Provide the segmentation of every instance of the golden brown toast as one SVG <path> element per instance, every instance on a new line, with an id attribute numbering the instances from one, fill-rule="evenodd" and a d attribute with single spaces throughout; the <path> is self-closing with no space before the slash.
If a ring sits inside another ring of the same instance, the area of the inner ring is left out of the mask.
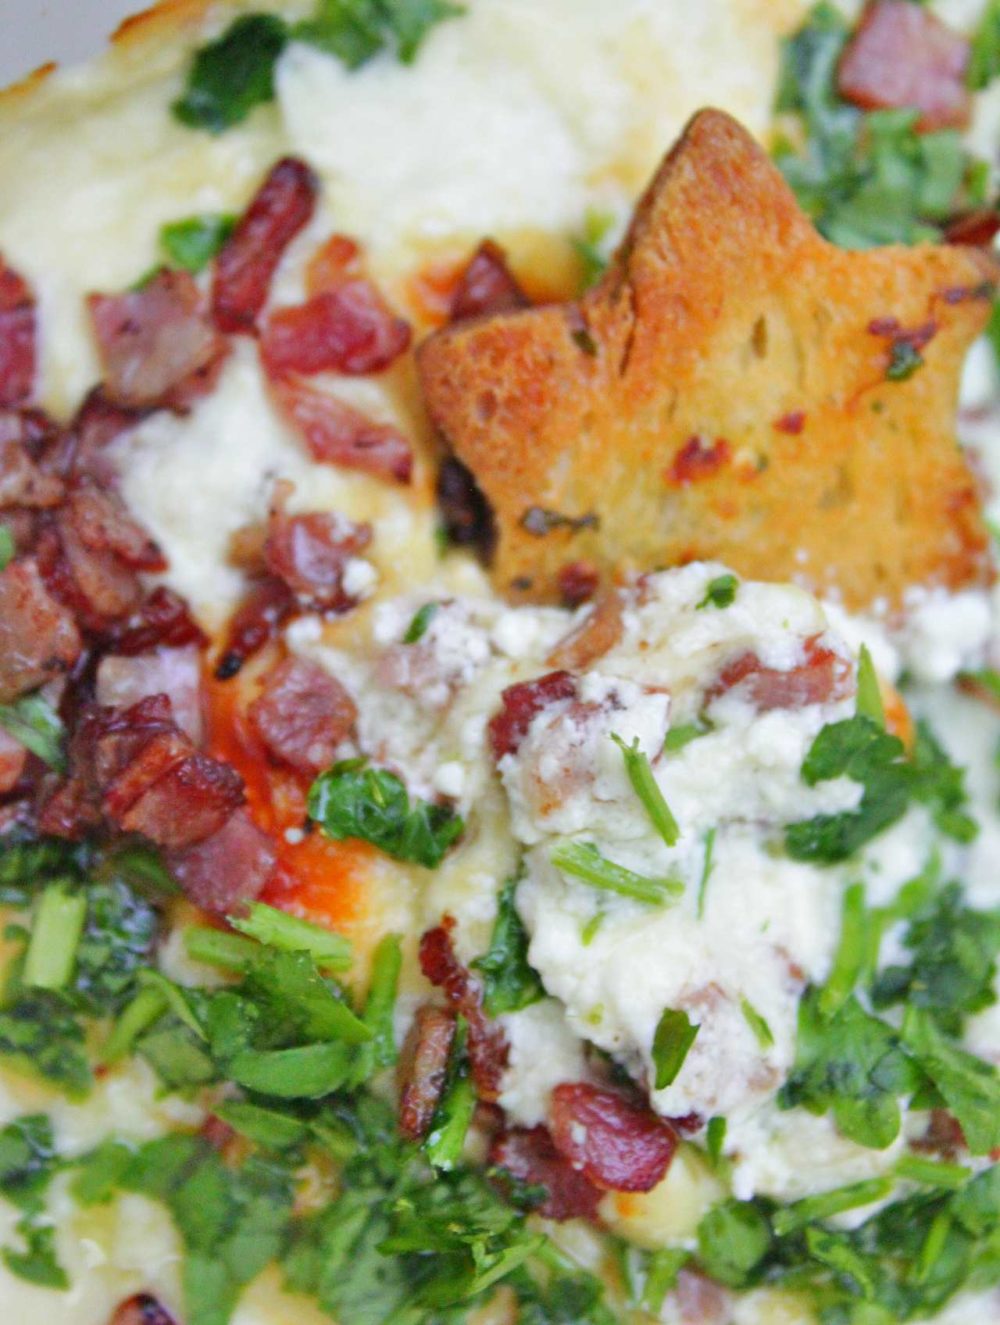
<path id="1" fill-rule="evenodd" d="M 895 247 L 860 253 L 840 250 L 819 236 L 767 155 L 735 121 L 708 109 L 693 118 L 640 202 L 628 235 L 601 283 L 579 301 L 484 318 L 443 329 L 421 345 L 418 366 L 431 418 L 450 448 L 470 468 L 494 509 L 499 534 L 493 570 L 498 587 L 516 598 L 553 599 L 561 566 L 591 560 L 607 574 L 672 565 L 700 558 L 720 559 L 747 577 L 799 580 L 818 592 L 840 594 L 851 608 L 897 603 L 908 586 L 984 584 L 991 573 L 974 480 L 955 441 L 954 422 L 962 357 L 988 317 L 997 270 L 984 252 L 956 247 Z"/>

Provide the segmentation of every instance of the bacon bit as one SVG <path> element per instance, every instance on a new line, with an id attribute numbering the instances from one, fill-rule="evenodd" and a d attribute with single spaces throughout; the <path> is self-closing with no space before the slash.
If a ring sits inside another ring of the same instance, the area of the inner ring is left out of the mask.
<path id="1" fill-rule="evenodd" d="M 944 241 L 950 244 L 989 248 L 1000 229 L 1000 213 L 994 207 L 982 207 L 952 218 L 944 227 Z"/>
<path id="2" fill-rule="evenodd" d="M 159 694 L 168 696 L 176 724 L 196 745 L 201 743 L 204 732 L 202 709 L 200 651 L 197 646 L 188 645 L 180 648 L 162 648 L 144 655 L 122 656 L 109 654 L 102 657 L 97 667 L 95 689 L 96 702 L 103 707 L 128 708 L 140 700 Z"/>
<path id="3" fill-rule="evenodd" d="M 121 499 L 112 493 L 102 492 L 92 485 L 85 484 L 71 490 L 63 509 L 82 545 L 91 551 L 110 553 L 132 570 L 161 571 L 167 569 L 167 562 L 159 548 L 144 529 L 128 514 Z"/>
<path id="4" fill-rule="evenodd" d="M 241 808 L 232 814 L 221 829 L 203 841 L 182 851 L 172 851 L 166 857 L 167 866 L 188 897 L 204 910 L 221 915 L 232 914 L 238 905 L 252 901 L 260 895 L 272 877 L 278 857 L 273 840 L 254 823 L 247 810 Z"/>
<path id="5" fill-rule="evenodd" d="M 319 512 L 297 515 L 286 515 L 282 502 L 276 502 L 269 519 L 265 558 L 269 572 L 283 580 L 300 601 L 312 607 L 340 612 L 349 609 L 357 601 L 344 590 L 343 579 L 348 560 L 362 551 L 371 543 L 372 528 L 368 523 L 357 524 L 335 512 Z"/>
<path id="6" fill-rule="evenodd" d="M 455 953 L 451 933 L 455 926 L 454 918 L 446 915 L 439 926 L 425 933 L 420 940 L 419 955 L 421 970 L 430 983 L 442 989 L 453 1011 L 465 1018 L 468 1026 L 468 1051 L 472 1078 L 479 1098 L 491 1104 L 499 1098 L 501 1080 L 508 1058 L 508 1045 L 500 1027 L 490 1022 L 483 1009 L 481 984 L 458 959 Z"/>
<path id="7" fill-rule="evenodd" d="M 14 789 L 22 776 L 27 759 L 27 750 L 4 729 L 0 726 L 0 795 L 5 795 Z"/>
<path id="8" fill-rule="evenodd" d="M 421 1141 L 428 1134 L 446 1082 L 448 1062 L 456 1031 L 456 1015 L 452 1012 L 430 1004 L 419 1007 L 402 1049 L 397 1074 L 400 1092 L 398 1111 L 399 1131 L 410 1141 Z"/>
<path id="9" fill-rule="evenodd" d="M 951 1113 L 942 1108 L 935 1108 L 931 1112 L 927 1129 L 922 1136 L 910 1142 L 912 1148 L 918 1151 L 935 1154 L 953 1162 L 961 1153 L 967 1153 L 967 1142 L 961 1125 Z"/>
<path id="10" fill-rule="evenodd" d="M 708 443 L 702 436 L 692 436 L 677 453 L 665 476 L 668 483 L 679 486 L 684 486 L 710 478 L 729 462 L 731 455 L 731 447 L 725 439 L 718 439 L 713 443 Z"/>
<path id="11" fill-rule="evenodd" d="M 455 322 L 473 317 L 506 313 L 529 307 L 531 301 L 510 271 L 506 254 L 502 247 L 490 239 L 485 239 L 480 245 L 462 273 L 451 300 L 450 321 Z"/>
<path id="12" fill-rule="evenodd" d="M 502 708 L 490 721 L 488 728 L 489 738 L 494 757 L 498 761 L 507 755 L 516 753 L 526 735 L 535 716 L 551 704 L 576 698 L 578 682 L 567 671 L 558 670 L 529 682 L 517 683 L 506 688 L 501 695 Z"/>
<path id="13" fill-rule="evenodd" d="M 583 621 L 557 644 L 546 660 L 547 665 L 569 671 L 581 670 L 609 652 L 621 639 L 624 630 L 622 598 L 614 588 L 608 587 L 599 594 Z"/>
<path id="14" fill-rule="evenodd" d="M 159 586 L 140 605 L 134 614 L 115 630 L 110 641 L 114 652 L 126 656 L 145 654 L 159 647 L 181 648 L 187 645 L 195 645 L 202 649 L 207 643 L 207 637 L 192 617 L 187 604 L 180 596 L 166 586 Z"/>
<path id="15" fill-rule="evenodd" d="M 271 389 L 281 409 L 301 434 L 312 457 L 317 461 L 369 473 L 381 478 L 408 484 L 412 476 L 413 456 L 410 442 L 392 425 L 376 423 L 354 407 L 329 393 L 316 390 L 296 380 L 272 381 Z"/>
<path id="16" fill-rule="evenodd" d="M 38 509 L 54 507 L 62 501 L 65 490 L 62 481 L 57 477 L 41 470 L 21 443 L 14 440 L 4 442 L 0 439 L 0 508 L 18 506 Z"/>
<path id="17" fill-rule="evenodd" d="M 575 561 L 562 567 L 557 578 L 559 592 L 565 605 L 572 608 L 582 605 L 594 595 L 600 583 L 600 573 L 596 566 L 586 561 Z"/>
<path id="18" fill-rule="evenodd" d="M 778 431 L 790 435 L 800 435 L 805 425 L 806 415 L 804 411 L 796 410 L 782 416 L 774 422 L 773 427 Z"/>
<path id="19" fill-rule="evenodd" d="M 492 509 L 466 466 L 455 457 L 449 456 L 441 464 L 436 487 L 436 497 L 449 542 L 457 546 L 473 548 L 485 562 L 491 557 L 496 541 L 496 530 Z"/>
<path id="20" fill-rule="evenodd" d="M 13 269 L 7 265 L 0 253 L 0 407 L 19 405 L 31 395 L 36 369 L 36 317 L 34 296 L 26 281 Z"/>
<path id="21" fill-rule="evenodd" d="M 264 330 L 261 349 L 265 369 L 271 378 L 282 378 L 291 373 L 313 374 L 328 371 L 352 375 L 363 375 L 381 371 L 408 348 L 411 336 L 409 324 L 393 314 L 371 282 L 363 278 L 354 278 L 312 298 L 304 304 L 280 309 L 273 313 Z"/>
<path id="22" fill-rule="evenodd" d="M 237 1135 L 234 1129 L 215 1114 L 210 1114 L 201 1125 L 197 1133 L 200 1139 L 204 1140 L 212 1149 L 221 1154 Z"/>
<path id="23" fill-rule="evenodd" d="M 337 680 L 317 664 L 300 659 L 288 658 L 277 664 L 264 678 L 262 695 L 250 705 L 249 717 L 270 754 L 306 774 L 314 775 L 331 764 L 337 747 L 350 734 L 357 717 L 357 709 L 349 693 Z"/>
<path id="24" fill-rule="evenodd" d="M 693 1111 L 678 1117 L 671 1117 L 669 1121 L 676 1131 L 683 1135 L 692 1135 L 698 1132 L 705 1124 L 705 1119 L 699 1114 Z"/>
<path id="25" fill-rule="evenodd" d="M 217 327 L 225 333 L 255 333 L 257 317 L 266 302 L 272 277 L 287 246 L 312 217 L 319 190 L 318 180 L 307 165 L 296 158 L 287 157 L 278 161 L 269 173 L 217 258 L 212 293 L 212 312 Z"/>
<path id="26" fill-rule="evenodd" d="M 155 1298 L 147 1294 L 138 1294 L 121 1303 L 110 1318 L 109 1325 L 175 1325 L 174 1319 Z"/>
<path id="27" fill-rule="evenodd" d="M 110 403 L 128 408 L 161 407 L 181 411 L 212 386 L 228 347 L 205 318 L 198 286 L 189 272 L 162 269 L 139 289 L 116 295 L 91 294 L 87 301 L 105 374 L 104 395 Z"/>
<path id="28" fill-rule="evenodd" d="M 363 274 L 360 245 L 349 236 L 336 233 L 328 238 L 312 257 L 306 269 L 305 280 L 307 294 L 311 297 L 335 289 L 346 281 Z"/>
<path id="29" fill-rule="evenodd" d="M 33 459 L 37 458 L 41 449 L 41 444 L 49 440 L 59 432 L 59 425 L 42 410 L 31 408 L 20 409 L 0 409 L 0 445 L 10 442 L 16 442 L 28 448 L 29 453 Z"/>
<path id="30" fill-rule="evenodd" d="M 747 652 L 727 665 L 705 696 L 710 701 L 738 687 L 740 695 L 761 712 L 784 708 L 799 708 L 810 704 L 831 703 L 848 697 L 853 691 L 852 669 L 848 661 L 832 650 L 818 643 L 818 637 L 812 637 L 804 642 L 804 661 L 793 668 L 782 670 L 765 666 L 754 652 Z"/>
<path id="31" fill-rule="evenodd" d="M 548 1218 L 561 1221 L 573 1218 L 596 1220 L 599 1202 L 604 1194 L 557 1151 L 547 1127 L 541 1125 L 530 1129 L 515 1128 L 502 1132 L 495 1140 L 490 1150 L 489 1161 L 491 1167 L 500 1170 L 499 1185 L 504 1188 L 502 1173 L 506 1173 L 521 1183 L 543 1187 L 546 1193 L 544 1201 L 537 1207 L 539 1213 Z"/>
<path id="32" fill-rule="evenodd" d="M 837 73 L 837 89 L 842 97 L 863 109 L 915 109 L 921 113 L 916 128 L 925 132 L 949 127 L 962 128 L 969 124 L 972 102 L 965 80 L 970 48 L 968 40 L 945 25 L 929 10 L 906 0 L 870 0 L 841 58 Z"/>
<path id="33" fill-rule="evenodd" d="M 103 452 L 110 442 L 139 423 L 150 411 L 146 409 L 127 409 L 109 401 L 101 385 L 90 390 L 67 429 L 61 431 L 53 427 L 49 429 L 48 443 L 42 457 L 42 463 L 47 470 L 63 478 L 82 477 L 91 479 L 105 489 L 117 483 L 117 473 Z"/>
<path id="34" fill-rule="evenodd" d="M 550 1110 L 553 1141 L 559 1152 L 595 1186 L 604 1190 L 648 1192 L 664 1178 L 678 1144 L 678 1137 L 671 1125 L 644 1106 L 634 1103 L 618 1092 L 581 1082 L 560 1084 L 553 1092 Z"/>
<path id="35" fill-rule="evenodd" d="M 237 609 L 230 623 L 226 643 L 215 669 L 215 678 L 221 681 L 229 680 L 239 672 L 246 661 L 262 649 L 277 633 L 281 626 L 297 608 L 295 598 L 287 583 L 274 576 L 268 576 L 251 587 L 248 595 Z"/>
<path id="36" fill-rule="evenodd" d="M 12 562 L 0 574 L 0 703 L 8 703 L 48 681 L 67 672 L 81 654 L 82 640 L 70 612 L 50 595 L 33 559 Z"/>

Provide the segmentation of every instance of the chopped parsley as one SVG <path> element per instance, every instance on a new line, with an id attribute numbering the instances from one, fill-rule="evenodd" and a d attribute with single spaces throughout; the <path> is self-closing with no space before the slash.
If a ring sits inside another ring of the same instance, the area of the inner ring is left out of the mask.
<path id="1" fill-rule="evenodd" d="M 611 737 L 622 753 L 628 778 L 655 829 L 668 847 L 674 847 L 680 836 L 679 827 L 656 781 L 649 759 L 639 746 L 638 736 L 628 745 L 616 734 L 612 732 Z"/>
<path id="2" fill-rule="evenodd" d="M 337 840 L 353 838 L 369 842 L 396 859 L 415 863 L 433 869 L 440 864 L 449 848 L 463 834 L 464 822 L 451 808 L 421 800 L 411 801 L 405 785 L 396 775 L 386 770 L 366 767 L 363 761 L 351 760 L 333 766 L 313 783 L 308 797 L 308 813 L 326 835 Z"/>
<path id="3" fill-rule="evenodd" d="M 21 1116 L 0 1131 L 0 1194 L 18 1210 L 20 1216 L 14 1229 L 23 1241 L 23 1249 L 5 1247 L 2 1252 L 4 1263 L 11 1272 L 38 1286 L 55 1289 L 69 1288 L 69 1279 L 57 1260 L 53 1227 L 45 1215 L 45 1197 L 47 1189 L 59 1166 L 50 1118 L 43 1114 Z"/>
<path id="4" fill-rule="evenodd" d="M 593 887 L 653 906 L 662 906 L 674 901 L 683 891 L 683 883 L 672 877 L 656 878 L 638 874 L 608 859 L 592 843 L 568 842 L 550 852 L 550 861 L 560 871 Z"/>
<path id="5" fill-rule="evenodd" d="M 320 0 L 315 16 L 294 28 L 294 36 L 330 52 L 351 69 L 358 67 L 383 50 L 391 50 L 402 63 L 411 64 L 429 32 L 443 20 L 461 15 L 464 11 L 461 5 L 445 0 Z"/>
<path id="6" fill-rule="evenodd" d="M 699 1031 L 699 1026 L 691 1022 L 686 1012 L 667 1008 L 662 1014 L 657 1025 L 652 1046 L 652 1057 L 655 1071 L 654 1088 L 660 1091 L 671 1085 L 676 1078 Z"/>
<path id="7" fill-rule="evenodd" d="M 13 737 L 44 762 L 59 772 L 66 766 L 63 748 L 65 732 L 60 718 L 50 703 L 42 694 L 36 692 L 21 697 L 10 704 L 0 704 L 0 725 Z"/>
<path id="8" fill-rule="evenodd" d="M 528 935 L 517 911 L 515 900 L 517 879 L 506 881 L 499 897 L 497 914 L 488 951 L 471 964 L 483 978 L 483 1000 L 486 1011 L 491 1016 L 517 1011 L 543 998 L 546 993 L 538 975 L 528 962 Z"/>
<path id="9" fill-rule="evenodd" d="M 704 609 L 711 606 L 719 609 L 729 607 L 734 602 L 739 585 L 739 578 L 729 572 L 713 578 L 709 583 L 704 596 L 697 605 L 697 609 Z"/>
<path id="10" fill-rule="evenodd" d="M 159 245 L 165 257 L 173 266 L 195 273 L 202 271 L 219 252 L 234 230 L 236 222 L 235 216 L 224 214 L 202 214 L 164 225 L 159 232 Z"/>

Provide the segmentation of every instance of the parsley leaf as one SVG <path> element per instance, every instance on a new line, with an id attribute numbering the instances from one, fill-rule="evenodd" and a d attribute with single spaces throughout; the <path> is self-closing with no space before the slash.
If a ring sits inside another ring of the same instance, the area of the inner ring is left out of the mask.
<path id="1" fill-rule="evenodd" d="M 730 572 L 713 578 L 709 583 L 704 596 L 697 606 L 699 610 L 711 606 L 717 608 L 726 608 L 734 602 L 739 585 L 739 578 Z"/>
<path id="2" fill-rule="evenodd" d="M 320 824 L 324 833 L 333 839 L 357 838 L 371 843 L 396 859 L 436 869 L 450 847 L 464 831 L 464 821 L 450 808 L 420 800 L 411 803 L 406 787 L 396 775 L 386 770 L 358 767 L 357 761 L 346 761 L 321 774 L 311 787 L 308 800 L 308 811 L 311 818 Z"/>
<path id="3" fill-rule="evenodd" d="M 164 225 L 159 232 L 159 244 L 166 258 L 175 266 L 193 273 L 201 272 L 219 252 L 234 230 L 236 222 L 235 216 L 220 214 L 201 214 Z"/>
<path id="4" fill-rule="evenodd" d="M 69 1288 L 68 1277 L 56 1258 L 53 1227 L 44 1218 L 46 1189 L 61 1164 L 55 1150 L 51 1121 L 45 1114 L 21 1116 L 0 1131 L 0 1194 L 22 1213 L 15 1230 L 24 1240 L 24 1249 L 3 1248 L 3 1261 L 11 1272 L 36 1285 L 56 1289 Z"/>
<path id="5" fill-rule="evenodd" d="M 251 13 L 237 18 L 220 37 L 204 46 L 196 53 L 183 94 L 172 106 L 175 117 L 187 126 L 218 134 L 244 120 L 256 106 L 274 99 L 274 67 L 288 40 L 288 28 L 283 20 L 273 14 Z"/>
<path id="6" fill-rule="evenodd" d="M 975 1155 L 987 1154 L 1000 1144 L 1000 1075 L 995 1067 L 961 1049 L 946 1039 L 927 1010 L 910 1004 L 905 1013 L 901 1035 L 902 1041 L 934 1085 L 961 1126 L 971 1153 Z"/>
<path id="7" fill-rule="evenodd" d="M 691 1023 L 686 1011 L 669 1009 L 664 1010 L 657 1025 L 652 1046 L 652 1057 L 655 1071 L 654 1088 L 659 1091 L 669 1086 L 676 1078 L 699 1031 L 699 1025 Z"/>
<path id="8" fill-rule="evenodd" d="M 964 785 L 964 771 L 952 763 L 926 722 L 918 721 L 916 729 L 916 738 L 911 759 L 913 774 L 912 795 L 918 800 L 929 805 L 936 825 L 941 832 L 961 843 L 971 842 L 978 833 L 978 825 L 966 811 L 967 797 Z"/>
<path id="9" fill-rule="evenodd" d="M 878 676 L 869 650 L 866 645 L 862 644 L 859 654 L 857 677 L 856 713 L 869 718 L 884 728 L 886 723 Z"/>
<path id="10" fill-rule="evenodd" d="M 358 67 L 386 48 L 394 49 L 398 59 L 405 64 L 412 63 L 428 33 L 442 20 L 461 15 L 465 9 L 449 0 L 320 0 L 316 15 L 295 28 L 294 35 L 335 55 L 351 70 Z"/>
<path id="11" fill-rule="evenodd" d="M 988 0 L 972 38 L 969 61 L 966 76 L 967 85 L 974 90 L 982 90 L 1000 74 L 1000 0 Z"/>
<path id="12" fill-rule="evenodd" d="M 0 1010 L 0 1054 L 17 1070 L 42 1077 L 75 1099 L 87 1094 L 92 1084 L 92 1077 L 85 1045 L 84 1030 L 64 996 L 46 990 L 22 991 Z"/>
<path id="13" fill-rule="evenodd" d="M 57 771 L 63 771 L 65 767 L 63 747 L 65 732 L 61 720 L 49 701 L 39 693 L 35 692 L 21 697 L 10 704 L 0 704 L 0 725 L 13 737 L 44 762 Z"/>
<path id="14" fill-rule="evenodd" d="M 528 936 L 515 905 L 516 879 L 509 879 L 499 894 L 497 914 L 488 951 L 472 962 L 472 967 L 483 976 L 483 1001 L 486 1012 L 492 1017 L 519 1010 L 544 998 L 545 990 L 538 975 L 528 962 Z"/>

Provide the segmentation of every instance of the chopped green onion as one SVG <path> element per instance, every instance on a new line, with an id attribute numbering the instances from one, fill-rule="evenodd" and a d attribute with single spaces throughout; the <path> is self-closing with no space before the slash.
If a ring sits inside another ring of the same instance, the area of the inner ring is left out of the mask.
<path id="1" fill-rule="evenodd" d="M 247 938 L 205 926 L 193 926 L 184 931 L 184 944 L 187 955 L 194 961 L 236 972 L 245 970 L 259 950 L 259 945 Z"/>
<path id="2" fill-rule="evenodd" d="M 101 1057 L 103 1063 L 110 1065 L 119 1062 L 130 1053 L 136 1040 L 167 1011 L 168 1002 L 163 990 L 149 986 L 140 991 L 119 1016 L 104 1047 Z"/>
<path id="3" fill-rule="evenodd" d="M 727 1129 L 727 1121 L 725 1117 L 719 1116 L 714 1116 L 708 1122 L 706 1134 L 706 1148 L 713 1165 L 718 1165 L 722 1155 Z"/>
<path id="4" fill-rule="evenodd" d="M 684 1248 L 662 1248 L 650 1253 L 642 1299 L 642 1306 L 655 1317 L 659 1318 L 667 1293 L 675 1286 L 679 1272 L 690 1257 L 690 1253 Z"/>
<path id="5" fill-rule="evenodd" d="M 741 997 L 741 1010 L 745 1019 L 750 1027 L 761 1048 L 765 1050 L 774 1046 L 774 1036 L 767 1021 L 753 1006 L 746 998 Z"/>
<path id="6" fill-rule="evenodd" d="M 353 1063 L 351 1049 L 345 1042 L 321 1042 L 299 1047 L 269 1051 L 247 1051 L 238 1055 L 229 1066 L 232 1079 L 247 1089 L 279 1098 L 320 1098 L 344 1086 L 350 1076 Z"/>
<path id="7" fill-rule="evenodd" d="M 242 1100 L 228 1100 L 214 1108 L 215 1115 L 241 1135 L 265 1148 L 283 1150 L 301 1144 L 308 1135 L 308 1125 L 298 1118 Z"/>
<path id="8" fill-rule="evenodd" d="M 666 753 L 672 753 L 677 752 L 696 739 L 707 734 L 713 730 L 712 725 L 706 721 L 681 724 L 668 730 L 664 742 L 663 748 Z"/>
<path id="9" fill-rule="evenodd" d="M 431 601 L 425 604 L 416 612 L 402 638 L 403 644 L 413 644 L 419 641 L 426 633 L 433 618 L 441 607 L 440 603 Z"/>
<path id="10" fill-rule="evenodd" d="M 862 644 L 859 655 L 857 675 L 856 711 L 858 715 L 867 717 L 878 723 L 880 727 L 885 727 L 885 715 L 878 678 L 871 655 L 866 645 Z"/>
<path id="11" fill-rule="evenodd" d="M 972 1170 L 966 1166 L 934 1160 L 914 1154 L 906 1154 L 897 1161 L 894 1171 L 898 1177 L 928 1186 L 945 1189 L 956 1189 L 961 1187 L 972 1174 Z"/>
<path id="12" fill-rule="evenodd" d="M 705 837 L 705 851 L 703 865 L 698 890 L 696 908 L 697 919 L 701 920 L 704 915 L 704 907 L 707 888 L 714 865 L 714 847 L 716 836 L 716 830 L 713 826 L 707 833 Z"/>
<path id="13" fill-rule="evenodd" d="M 952 1219 L 947 1210 L 943 1210 L 934 1219 L 911 1272 L 913 1281 L 918 1284 L 925 1282 L 936 1266 L 947 1241 L 952 1225 Z"/>
<path id="14" fill-rule="evenodd" d="M 772 1221 L 775 1232 L 780 1236 L 784 1236 L 818 1220 L 826 1219 L 832 1216 L 885 1199 L 893 1190 L 895 1184 L 893 1177 L 883 1177 L 863 1181 L 799 1200 L 776 1211 Z"/>
<path id="15" fill-rule="evenodd" d="M 686 1012 L 667 1008 L 662 1014 L 655 1032 L 652 1048 L 652 1055 L 655 1071 L 654 1088 L 661 1091 L 675 1080 L 698 1033 L 699 1025 L 692 1024 Z"/>
<path id="16" fill-rule="evenodd" d="M 653 878 L 638 874 L 609 860 L 591 843 L 569 842 L 553 850 L 549 859 L 559 870 L 596 888 L 615 893 L 649 905 L 665 905 L 683 893 L 683 884 L 673 877 Z"/>
<path id="17" fill-rule="evenodd" d="M 186 994 L 182 988 L 156 970 L 146 969 L 138 973 L 138 981 L 142 987 L 158 991 L 165 1000 L 170 1011 L 199 1039 L 205 1040 L 207 1037 L 198 1019 L 192 1010 Z"/>
<path id="18" fill-rule="evenodd" d="M 86 918 L 87 904 L 85 895 L 69 892 L 63 883 L 52 883 L 43 891 L 32 926 L 31 937 L 25 959 L 22 979 L 25 986 L 57 991 L 65 988 L 71 980 L 76 962 L 77 953 Z"/>
<path id="19" fill-rule="evenodd" d="M 628 746 L 616 733 L 610 735 L 622 752 L 628 777 L 634 791 L 641 802 L 651 822 L 668 847 L 674 847 L 680 835 L 679 827 L 656 781 L 648 757 L 640 750 L 637 736 Z"/>
<path id="20" fill-rule="evenodd" d="M 822 1017 L 829 1020 L 837 1013 L 854 989 L 864 964 L 868 946 L 864 886 L 855 882 L 845 890 L 842 905 L 841 934 L 831 973 L 818 998 L 818 1008 Z"/>
<path id="21" fill-rule="evenodd" d="M 307 952 L 321 969 L 342 970 L 350 967 L 352 958 L 351 943 L 342 935 L 263 903 L 252 903 L 247 916 L 239 918 L 230 918 L 231 925 L 241 933 L 263 944 L 289 952 Z"/>
<path id="22" fill-rule="evenodd" d="M 5 525 L 0 525 L 0 571 L 6 568 L 13 558 L 15 554 L 15 545 L 13 536 L 9 528 Z"/>
<path id="23" fill-rule="evenodd" d="M 599 907 L 590 918 L 583 927 L 581 931 L 581 943 L 586 947 L 592 943 L 605 918 L 605 912 Z"/>
<path id="24" fill-rule="evenodd" d="M 52 705 L 38 691 L 24 696 L 11 703 L 0 705 L 0 726 L 30 751 L 56 771 L 63 771 L 65 767 L 63 744 L 65 732 L 62 722 Z"/>

